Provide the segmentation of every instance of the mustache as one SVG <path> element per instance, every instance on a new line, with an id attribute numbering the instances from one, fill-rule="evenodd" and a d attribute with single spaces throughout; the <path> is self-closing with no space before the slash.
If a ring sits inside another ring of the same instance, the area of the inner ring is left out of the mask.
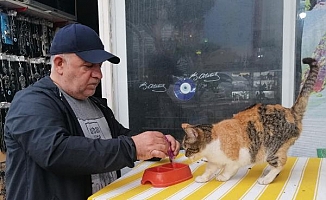
<path id="1" fill-rule="evenodd" d="M 101 80 L 99 79 L 95 79 L 89 82 L 92 82 L 89 84 L 99 84 Z"/>
<path id="2" fill-rule="evenodd" d="M 99 81 L 94 81 L 90 83 L 88 84 L 90 85 L 97 85 L 101 82 Z"/>

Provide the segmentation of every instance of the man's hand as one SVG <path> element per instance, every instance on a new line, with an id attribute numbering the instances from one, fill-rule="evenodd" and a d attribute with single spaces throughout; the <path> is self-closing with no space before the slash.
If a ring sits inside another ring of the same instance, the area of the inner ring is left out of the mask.
<path id="1" fill-rule="evenodd" d="M 169 135 L 165 136 L 163 133 L 156 131 L 147 131 L 140 134 L 133 136 L 132 137 L 133 140 L 135 144 L 137 153 L 137 159 L 140 160 L 145 160 L 150 159 L 154 157 L 164 158 L 168 155 L 168 151 L 170 147 L 170 143 L 171 145 L 171 149 L 176 157 L 176 155 L 178 155 L 180 149 L 180 145 L 178 141 L 176 141 L 173 137 Z"/>
<path id="2" fill-rule="evenodd" d="M 173 151 L 174 157 L 177 156 L 180 150 L 180 143 L 176 140 L 175 139 L 175 138 L 170 135 L 166 135 L 166 138 L 169 142 L 171 146 L 171 148 L 170 146 L 172 153 Z"/>

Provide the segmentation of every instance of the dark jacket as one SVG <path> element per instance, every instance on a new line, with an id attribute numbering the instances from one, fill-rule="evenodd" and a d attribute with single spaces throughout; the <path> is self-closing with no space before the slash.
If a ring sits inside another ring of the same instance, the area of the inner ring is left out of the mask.
<path id="1" fill-rule="evenodd" d="M 49 199 L 72 200 L 86 200 L 91 194 L 91 174 L 99 173 L 118 170 L 126 166 L 133 167 L 136 160 L 136 151 L 134 141 L 129 137 L 133 134 L 130 130 L 123 127 L 115 118 L 111 110 L 97 98 L 90 97 L 102 111 L 110 127 L 113 139 L 109 140 L 91 139 L 85 137 L 74 113 L 66 100 L 57 87 L 49 77 L 45 77 L 34 84 L 16 93 L 6 117 L 5 126 L 5 141 L 7 146 L 6 171 L 6 192 L 8 200 L 36 200 L 40 199 L 45 200 Z"/>

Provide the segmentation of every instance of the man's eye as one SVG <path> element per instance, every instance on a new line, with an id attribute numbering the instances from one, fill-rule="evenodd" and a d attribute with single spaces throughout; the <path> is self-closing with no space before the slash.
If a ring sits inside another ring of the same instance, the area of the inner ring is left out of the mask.
<path id="1" fill-rule="evenodd" d="M 89 64 L 84 64 L 85 67 L 90 69 L 93 68 L 97 67 L 101 67 L 102 63 L 98 64 L 97 64 L 87 63 Z"/>
<path id="2" fill-rule="evenodd" d="M 92 68 L 94 66 L 92 65 L 83 65 L 88 68 Z"/>

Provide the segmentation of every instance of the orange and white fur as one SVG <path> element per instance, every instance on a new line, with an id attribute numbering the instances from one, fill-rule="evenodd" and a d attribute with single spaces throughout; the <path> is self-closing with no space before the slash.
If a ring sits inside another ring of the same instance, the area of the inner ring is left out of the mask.
<path id="1" fill-rule="evenodd" d="M 195 182 L 206 182 L 213 178 L 218 169 L 221 169 L 215 179 L 219 181 L 226 181 L 236 174 L 239 168 L 248 165 L 263 162 L 267 162 L 270 166 L 271 170 L 257 181 L 261 184 L 270 184 L 281 171 L 286 163 L 288 150 L 300 136 L 302 129 L 302 119 L 307 105 L 308 99 L 315 83 L 319 70 L 319 66 L 314 58 L 304 58 L 303 63 L 310 65 L 310 71 L 303 85 L 296 101 L 290 109 L 277 104 L 273 105 L 256 104 L 234 115 L 232 119 L 227 119 L 215 124 L 207 124 L 191 125 L 187 123 L 182 124 L 185 134 L 182 143 L 186 157 L 196 160 L 204 157 L 207 161 L 206 171 L 201 175 L 195 178 Z"/>

